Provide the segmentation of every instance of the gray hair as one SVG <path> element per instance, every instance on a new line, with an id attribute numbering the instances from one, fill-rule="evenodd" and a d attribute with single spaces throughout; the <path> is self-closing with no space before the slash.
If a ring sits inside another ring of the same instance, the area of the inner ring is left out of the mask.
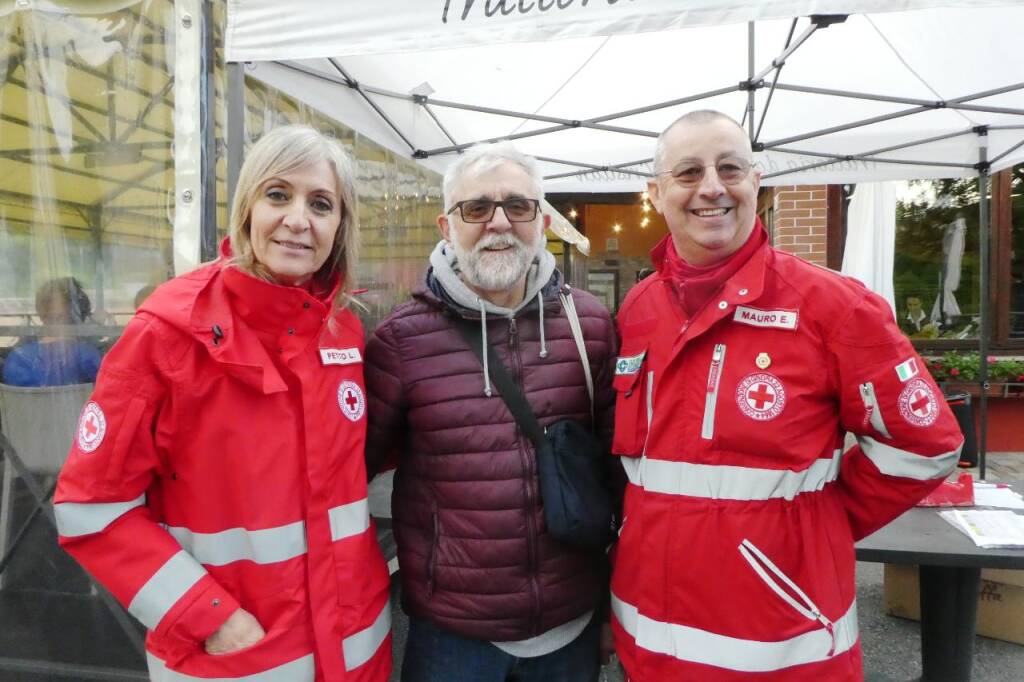
<path id="1" fill-rule="evenodd" d="M 715 110 L 704 109 L 689 112 L 679 117 L 663 130 L 657 139 L 653 161 L 655 173 L 661 171 L 665 153 L 665 140 L 669 132 L 681 124 L 706 124 L 721 120 L 729 122 L 733 124 L 746 135 L 746 130 L 734 119 L 726 114 Z"/>
<path id="2" fill-rule="evenodd" d="M 354 165 L 351 157 L 339 141 L 305 125 L 286 125 L 274 129 L 255 142 L 247 154 L 237 181 L 229 223 L 229 234 L 233 255 L 230 263 L 259 278 L 273 281 L 262 265 L 257 262 L 251 245 L 250 222 L 252 209 L 261 188 L 268 179 L 325 160 L 333 170 L 341 204 L 341 218 L 329 256 L 317 275 L 340 275 L 342 284 L 335 303 L 342 308 L 350 302 L 357 273 L 359 242 L 358 212 Z"/>
<path id="3" fill-rule="evenodd" d="M 446 213 L 452 207 L 454 190 L 469 172 L 483 173 L 509 163 L 517 165 L 527 173 L 533 183 L 537 199 L 544 200 L 543 181 L 536 160 L 531 156 L 524 154 L 508 141 L 470 146 L 448 168 L 444 174 L 443 185 L 444 209 Z"/>

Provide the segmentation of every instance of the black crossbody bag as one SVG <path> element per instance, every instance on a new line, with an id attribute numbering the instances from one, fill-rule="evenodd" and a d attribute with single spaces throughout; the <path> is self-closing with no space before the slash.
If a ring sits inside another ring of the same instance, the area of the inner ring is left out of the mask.
<path id="1" fill-rule="evenodd" d="M 520 428 L 535 446 L 542 503 L 549 535 L 560 542 L 582 548 L 604 548 L 612 537 L 612 510 L 607 481 L 607 468 L 604 449 L 599 440 L 583 423 L 569 419 L 558 420 L 545 430 L 537 420 L 528 402 L 489 344 L 487 348 L 490 377 Z M 570 321 L 584 367 L 593 416 L 593 387 L 581 329 L 571 297 L 561 295 L 561 299 Z M 455 325 L 481 363 L 483 342 L 478 325 L 460 318 Z"/>

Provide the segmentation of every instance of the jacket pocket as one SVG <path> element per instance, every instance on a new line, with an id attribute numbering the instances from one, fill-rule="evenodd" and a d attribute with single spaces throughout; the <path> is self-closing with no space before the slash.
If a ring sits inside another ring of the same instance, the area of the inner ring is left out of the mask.
<path id="1" fill-rule="evenodd" d="M 371 518 L 367 531 L 334 542 L 334 556 L 338 584 L 337 588 L 339 604 L 344 606 L 362 604 L 370 602 L 381 592 L 389 588 L 390 576 L 377 540 L 375 525 Z"/>
<path id="2" fill-rule="evenodd" d="M 653 413 L 653 394 L 654 378 L 647 357 L 647 343 L 640 346 L 631 348 L 625 346 L 617 361 L 613 386 L 616 392 L 615 415 L 615 427 L 612 448 L 613 454 L 636 457 L 642 455 Z"/>
<path id="3" fill-rule="evenodd" d="M 822 614 L 818 607 L 803 590 L 780 569 L 759 549 L 746 538 L 739 545 L 739 552 L 760 578 L 778 597 L 796 612 L 808 620 L 817 621 L 829 634 L 831 643 L 827 656 L 831 657 L 835 653 L 837 641 L 834 622 Z"/>

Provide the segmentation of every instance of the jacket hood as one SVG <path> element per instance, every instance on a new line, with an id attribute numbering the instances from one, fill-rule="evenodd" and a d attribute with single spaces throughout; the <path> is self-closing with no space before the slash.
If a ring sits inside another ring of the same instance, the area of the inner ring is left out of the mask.
<path id="1" fill-rule="evenodd" d="M 513 317 L 520 311 L 530 306 L 539 295 L 543 298 L 555 298 L 562 283 L 561 273 L 557 270 L 554 256 L 544 248 L 539 252 L 527 272 L 526 291 L 523 301 L 516 308 L 507 308 L 495 305 L 481 298 L 466 285 L 461 277 L 461 270 L 453 248 L 444 240 L 440 240 L 430 255 L 431 268 L 427 271 L 426 286 L 438 299 L 460 314 L 472 311 L 470 317 L 475 317 L 481 309 L 488 314 Z"/>
<path id="2" fill-rule="evenodd" d="M 461 278 L 459 265 L 453 248 L 444 240 L 440 240 L 429 257 L 431 266 L 428 270 L 424 286 L 413 291 L 413 297 L 435 307 L 452 311 L 460 317 L 469 320 L 479 320 L 482 338 L 481 354 L 484 373 L 484 395 L 491 396 L 491 392 L 487 351 L 488 341 L 487 315 L 499 316 L 511 319 L 536 309 L 539 317 L 540 341 L 540 358 L 547 357 L 544 321 L 545 308 L 550 306 L 550 312 L 556 312 L 559 305 L 558 299 L 567 294 L 561 274 L 557 269 L 554 256 L 545 249 L 541 249 L 528 270 L 524 300 L 516 308 L 507 308 L 495 305 L 480 297 L 467 286 Z"/>
<path id="3" fill-rule="evenodd" d="M 262 280 L 227 265 L 230 251 L 225 242 L 221 250 L 222 258 L 161 284 L 137 311 L 151 316 L 192 338 L 232 375 L 264 393 L 288 390 L 254 329 L 292 328 L 296 340 L 331 334 L 331 325 L 321 321 L 338 316 L 330 304 L 341 280 L 333 282 L 334 288 L 325 297 L 314 296 L 301 287 L 289 287 Z M 237 306 L 231 303 L 234 296 Z"/>

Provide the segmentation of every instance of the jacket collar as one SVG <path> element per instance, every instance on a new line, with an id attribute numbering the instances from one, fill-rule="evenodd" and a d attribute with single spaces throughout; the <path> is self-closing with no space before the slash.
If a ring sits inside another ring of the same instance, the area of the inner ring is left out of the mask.
<path id="1" fill-rule="evenodd" d="M 322 298 L 313 296 L 303 288 L 283 286 L 262 280 L 226 263 L 231 251 L 226 239 L 221 248 L 222 258 L 204 270 L 209 270 L 205 283 L 186 304 L 190 309 L 187 325 L 190 333 L 229 374 L 254 389 L 266 394 L 287 391 L 288 387 L 264 343 L 264 339 L 286 336 L 289 344 L 305 346 L 318 339 L 327 319 L 332 313 L 332 302 L 341 282 L 336 276 L 328 295 Z"/>
<path id="2" fill-rule="evenodd" d="M 728 279 L 718 293 L 687 325 L 686 332 L 679 338 L 682 342 L 700 335 L 721 319 L 733 315 L 736 306 L 753 304 L 764 292 L 769 257 L 774 252 L 767 239 L 749 258 L 732 277 Z M 663 266 L 669 235 L 655 246 L 651 253 L 653 262 L 658 271 L 658 276 L 664 279 L 666 275 Z M 764 229 L 761 221 L 757 217 L 754 229 Z"/>

